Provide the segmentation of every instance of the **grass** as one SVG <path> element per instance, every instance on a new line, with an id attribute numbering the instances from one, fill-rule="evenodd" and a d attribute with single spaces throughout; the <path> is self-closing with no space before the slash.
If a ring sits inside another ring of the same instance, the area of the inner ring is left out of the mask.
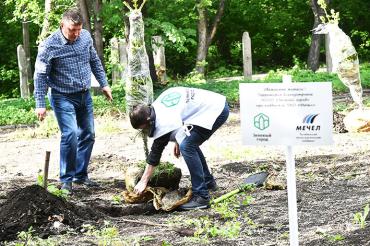
<path id="1" fill-rule="evenodd" d="M 147 243 L 154 240 L 154 238 L 150 236 L 144 236 L 136 237 L 120 235 L 119 228 L 115 226 L 112 222 L 108 221 L 104 221 L 104 226 L 97 228 L 93 225 L 87 224 L 82 225 L 83 229 L 85 235 L 89 237 L 96 242 L 96 245 L 140 245 L 145 242 Z"/>
<path id="2" fill-rule="evenodd" d="M 170 223 L 176 227 L 183 228 L 181 227 L 191 228 L 195 230 L 193 237 L 190 237 L 186 240 L 191 240 L 195 244 L 208 244 L 210 239 L 214 238 L 225 239 L 235 239 L 241 236 L 242 233 L 245 233 L 246 224 L 248 224 L 250 228 L 255 229 L 255 223 L 249 218 L 247 214 L 242 212 L 242 208 L 249 205 L 253 199 L 251 196 L 243 192 L 211 206 L 211 210 L 216 214 L 213 216 L 203 215 L 205 216 L 193 215 L 185 217 L 181 215 L 176 216 L 171 219 Z"/>
<path id="3" fill-rule="evenodd" d="M 243 80 L 230 78 L 229 80 L 211 79 L 207 81 L 196 75 L 186 77 L 182 80 L 174 81 L 170 82 L 166 87 L 155 88 L 155 95 L 157 96 L 168 87 L 176 86 L 195 87 L 210 90 L 225 95 L 228 101 L 232 105 L 239 105 L 239 83 L 280 83 L 284 74 L 292 75 L 293 81 L 304 82 L 319 82 L 328 81 L 333 83 L 333 94 L 347 92 L 348 90 L 339 79 L 336 74 L 329 74 L 325 72 L 313 72 L 309 70 L 305 70 L 293 68 L 294 69 L 270 71 L 264 79 L 260 80 Z M 34 112 L 35 102 L 33 98 L 27 99 L 14 98 L 10 99 L 0 100 L 0 125 L 13 125 L 28 124 L 28 125 L 39 124 Z M 116 85 L 112 87 L 112 92 L 114 99 L 112 103 L 106 101 L 104 95 L 98 95 L 93 97 L 94 105 L 94 114 L 98 117 L 102 117 L 111 116 L 117 118 L 121 118 L 125 113 L 125 93 L 122 85 Z M 361 64 L 361 73 L 362 85 L 364 89 L 370 89 L 370 63 Z M 370 99 L 365 99 L 365 105 L 370 105 Z M 113 129 L 107 129 L 107 132 L 115 131 L 116 126 L 112 126 Z M 348 105 L 340 105 L 340 107 L 345 107 Z M 46 108 L 50 109 L 49 104 Z"/>
<path id="4" fill-rule="evenodd" d="M 155 168 L 150 180 L 155 181 L 153 180 L 158 180 L 159 178 L 162 174 L 166 174 L 169 176 L 173 175 L 175 171 L 176 166 L 172 163 L 168 162 L 160 162 L 160 164 Z M 138 167 L 143 170 L 144 170 L 146 165 L 147 165 L 146 161 L 142 161 L 142 162 L 137 163 Z"/>

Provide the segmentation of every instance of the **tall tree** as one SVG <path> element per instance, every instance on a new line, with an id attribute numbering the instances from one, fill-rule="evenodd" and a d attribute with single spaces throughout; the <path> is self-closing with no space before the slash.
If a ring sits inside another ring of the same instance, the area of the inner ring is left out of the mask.
<path id="1" fill-rule="evenodd" d="M 50 31 L 50 21 L 49 21 L 51 10 L 52 12 L 52 6 L 53 0 L 45 0 L 44 16 L 44 20 L 43 20 L 41 33 L 39 36 L 39 40 L 42 40 L 47 37 Z"/>
<path id="2" fill-rule="evenodd" d="M 205 73 L 206 59 L 210 45 L 213 40 L 225 9 L 225 0 L 220 0 L 216 14 L 213 20 L 212 25 L 209 26 L 208 7 L 210 7 L 213 1 L 207 0 L 198 0 L 196 6 L 198 13 L 198 43 L 196 63 L 196 71 L 200 74 L 204 75 Z"/>
<path id="3" fill-rule="evenodd" d="M 78 1 L 77 4 L 80 10 L 84 20 L 83 27 L 84 25 L 84 29 L 88 30 L 91 34 L 92 32 L 90 18 L 89 6 L 87 0 L 76 0 Z"/>
<path id="4" fill-rule="evenodd" d="M 323 39 L 323 35 L 315 34 L 313 33 L 311 37 L 311 43 L 307 61 L 308 68 L 315 72 L 319 67 L 320 49 L 320 43 L 321 45 Z M 321 1 L 319 0 L 310 0 L 311 9 L 312 9 L 314 17 L 314 23 L 313 28 L 316 28 L 322 21 L 321 22 L 321 17 L 325 16 L 325 13 L 323 9 L 319 6 L 318 1 Z M 326 4 L 330 4 L 330 0 L 325 0 Z"/>
<path id="5" fill-rule="evenodd" d="M 93 35 L 95 43 L 95 47 L 98 55 L 104 66 L 104 57 L 103 38 L 103 23 L 101 11 L 102 11 L 102 0 L 94 0 L 93 6 L 94 14 L 94 28 Z"/>
<path id="6" fill-rule="evenodd" d="M 29 81 L 32 80 L 32 68 L 31 64 L 30 45 L 30 40 L 29 23 L 25 16 L 22 22 L 22 28 L 23 44 L 23 48 L 25 52 L 26 59 L 27 65 L 27 76 Z M 25 8 L 25 6 L 22 7 Z"/>

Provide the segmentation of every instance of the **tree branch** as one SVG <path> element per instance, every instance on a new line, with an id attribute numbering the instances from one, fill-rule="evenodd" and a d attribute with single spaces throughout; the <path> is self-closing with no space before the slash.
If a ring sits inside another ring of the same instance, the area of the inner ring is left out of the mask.
<path id="1" fill-rule="evenodd" d="M 218 9 L 215 17 L 214 20 L 210 29 L 210 32 L 207 38 L 207 45 L 209 46 L 211 43 L 216 33 L 217 29 L 218 26 L 220 22 L 224 12 L 225 6 L 225 1 L 227 0 L 220 0 Z"/>

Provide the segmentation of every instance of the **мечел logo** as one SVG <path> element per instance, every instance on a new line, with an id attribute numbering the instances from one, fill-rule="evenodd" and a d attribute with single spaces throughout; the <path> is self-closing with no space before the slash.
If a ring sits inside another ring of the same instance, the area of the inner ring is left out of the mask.
<path id="1" fill-rule="evenodd" d="M 304 118 L 302 123 L 310 124 L 314 124 L 313 123 L 315 119 L 319 114 L 308 114 L 310 115 L 306 115 Z"/>
<path id="2" fill-rule="evenodd" d="M 317 122 L 315 125 L 313 124 L 316 118 L 319 114 L 308 114 L 303 118 L 302 125 L 297 125 L 296 127 L 296 131 L 320 131 L 321 129 L 321 125 L 317 125 Z"/>

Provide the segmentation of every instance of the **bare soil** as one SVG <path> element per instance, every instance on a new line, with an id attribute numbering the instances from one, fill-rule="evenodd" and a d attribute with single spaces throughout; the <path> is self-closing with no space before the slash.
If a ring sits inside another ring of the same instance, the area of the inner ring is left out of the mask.
<path id="1" fill-rule="evenodd" d="M 289 227 L 287 193 L 286 189 L 271 190 L 264 187 L 257 188 L 250 192 L 237 196 L 239 206 L 236 209 L 238 216 L 232 223 L 240 222 L 240 234 L 233 239 L 226 236 L 208 237 L 202 232 L 198 237 L 193 234 L 198 227 L 189 223 L 206 217 L 218 226 L 225 225 L 228 220 L 224 218 L 212 208 L 198 211 L 182 212 L 178 211 L 170 212 L 155 211 L 151 204 L 130 205 L 123 202 L 116 204 L 113 198 L 118 195 L 125 189 L 124 174 L 129 165 L 143 160 L 142 141 L 138 138 L 134 141 L 135 134 L 124 120 L 117 120 L 119 130 L 112 133 L 97 131 L 96 141 L 89 170 L 90 177 L 102 185 L 97 188 L 88 188 L 76 185 L 73 193 L 66 201 L 51 195 L 35 185 L 38 173 L 44 166 L 45 151 L 51 151 L 49 182 L 58 186 L 58 163 L 59 139 L 58 135 L 42 139 L 14 139 L 14 131 L 3 131 L 0 136 L 0 244 L 10 244 L 16 242 L 17 231 L 26 231 L 32 225 L 36 236 L 51 240 L 60 245 L 130 245 L 289 245 Z M 363 212 L 365 205 L 370 203 L 370 133 L 346 133 L 339 114 L 334 114 L 334 144 L 330 146 L 318 146 L 314 147 L 300 146 L 294 147 L 295 154 L 297 182 L 297 196 L 300 245 L 370 245 L 370 226 L 368 221 L 363 230 L 353 220 L 354 213 Z M 202 148 L 220 189 L 212 194 L 215 198 L 238 187 L 249 174 L 265 170 L 285 184 L 286 175 L 284 147 L 270 147 L 242 146 L 241 141 L 239 111 L 234 109 L 227 123 L 206 142 Z M 172 155 L 172 147 L 170 143 L 162 156 L 162 160 L 172 162 L 183 169 L 183 176 L 180 183 L 180 188 L 188 188 L 190 183 L 185 165 L 181 159 L 175 159 Z M 102 233 L 87 233 L 86 224 L 94 226 L 102 231 L 106 227 L 114 227 L 118 229 L 119 235 L 108 240 Z M 242 202 L 248 194 L 254 198 L 249 205 L 243 205 Z M 97 119 L 96 125 L 107 124 L 103 119 Z"/>

